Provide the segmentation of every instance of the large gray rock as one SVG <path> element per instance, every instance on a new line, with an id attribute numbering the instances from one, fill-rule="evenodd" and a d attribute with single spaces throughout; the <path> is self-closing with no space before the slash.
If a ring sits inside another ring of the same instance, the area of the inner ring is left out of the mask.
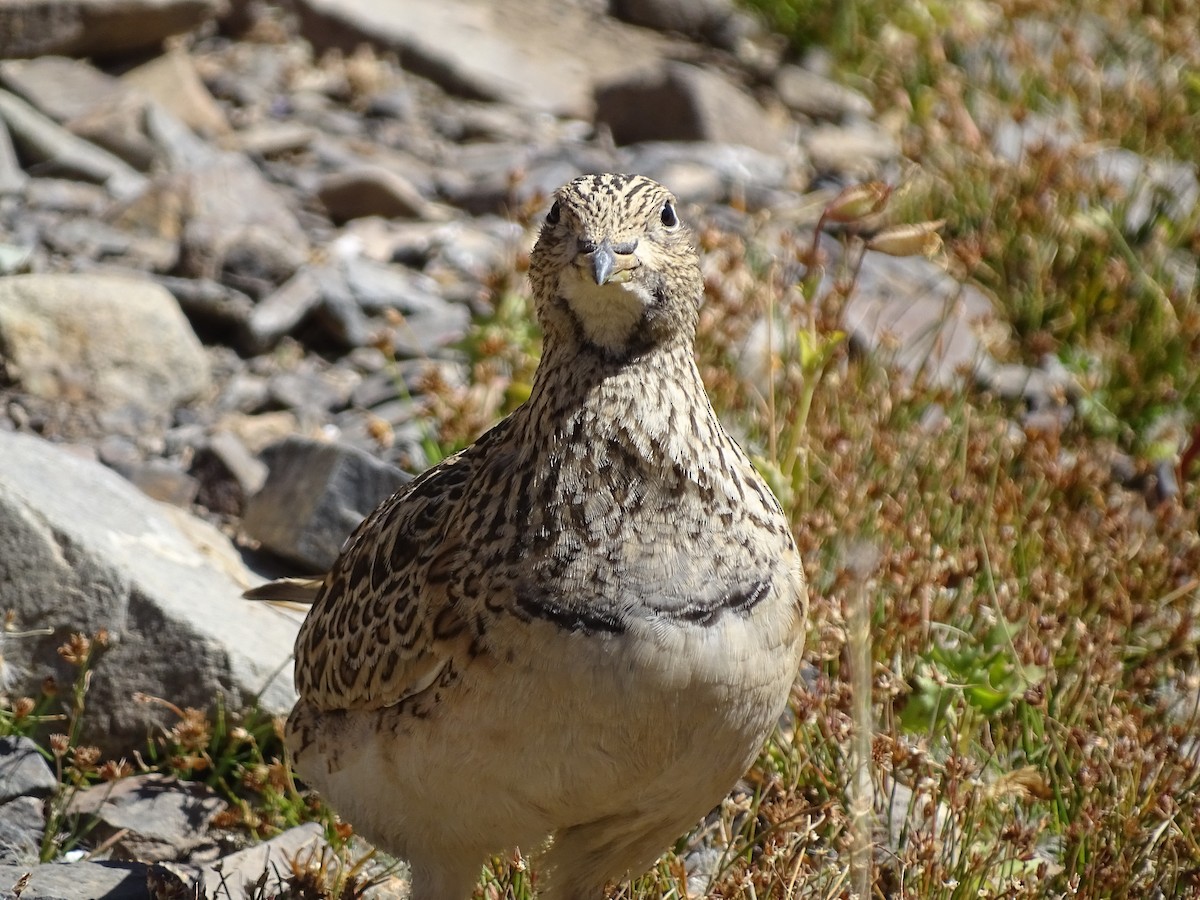
<path id="1" fill-rule="evenodd" d="M 786 131 L 750 95 L 718 72 L 682 62 L 669 62 L 661 65 L 636 69 L 599 84 L 595 95 L 596 121 L 608 125 L 617 144 L 628 144 L 643 141 L 706 141 L 745 145 L 770 153 L 779 153 L 787 148 Z"/>
<path id="2" fill-rule="evenodd" d="M 658 59 L 668 42 L 660 35 L 612 20 L 601 14 L 583 15 L 552 0 L 306 0 L 298 0 L 302 34 L 319 49 L 335 46 L 350 50 L 363 41 L 396 52 L 403 66 L 436 82 L 450 92 L 475 99 L 500 101 L 525 109 L 583 118 L 590 114 L 593 79 L 608 79 L 627 69 L 630 60 Z"/>
<path id="3" fill-rule="evenodd" d="M 0 609 L 13 609 L 21 628 L 52 628 L 52 636 L 8 642 L 4 655 L 20 691 L 35 693 L 44 676 L 52 674 L 64 685 L 76 674 L 55 652 L 70 633 L 108 630 L 111 643 L 95 667 L 87 702 L 86 737 L 113 754 L 142 746 L 152 724 L 172 722 L 159 705 L 134 703 L 135 691 L 164 698 L 182 706 L 209 707 L 220 692 L 234 709 L 257 699 L 269 712 L 285 711 L 295 699 L 287 662 L 299 621 L 294 613 L 243 600 L 240 592 L 254 580 L 227 539 L 212 527 L 183 512 L 152 502 L 112 471 L 35 437 L 0 432 Z"/>
<path id="4" fill-rule="evenodd" d="M 875 252 L 865 253 L 856 284 L 842 312 L 842 322 L 852 341 L 862 349 L 895 366 L 912 379 L 922 373 L 933 385 L 954 386 L 964 373 L 971 376 L 992 362 L 977 332 L 996 316 L 990 300 L 976 287 L 958 282 L 933 263 L 921 257 L 894 257 Z"/>
<path id="5" fill-rule="evenodd" d="M 20 736 L 7 736 L 0 739 L 0 805 L 16 798 L 28 795 L 42 797 L 49 795 L 57 786 L 57 780 L 47 761 L 31 739 Z"/>
<path id="6" fill-rule="evenodd" d="M 23 390 L 43 398 L 79 404 L 102 410 L 133 409 L 152 416 L 165 416 L 175 407 L 207 391 L 211 379 L 207 356 L 173 296 L 160 286 L 146 280 L 113 276 L 64 274 L 17 276 L 0 280 L 0 353 Z"/>
<path id="7" fill-rule="evenodd" d="M 264 452 L 270 470 L 265 487 L 248 502 L 243 527 L 248 535 L 260 541 L 265 548 L 313 572 L 325 571 L 332 565 L 347 537 L 373 509 L 412 477 L 354 447 L 291 436 Z"/>
<path id="8" fill-rule="evenodd" d="M 213 789 L 201 783 L 187 782 L 157 773 L 147 773 L 95 785 L 76 794 L 67 806 L 67 814 L 96 820 L 90 839 L 110 847 L 118 857 L 148 862 L 183 860 L 201 850 L 216 852 L 216 837 L 209 826 L 211 818 L 227 806 Z"/>
<path id="9" fill-rule="evenodd" d="M 0 865 L 0 885 L 6 891 L 27 874 L 31 876 L 20 895 L 21 900 L 84 900 L 88 898 L 103 898 L 107 900 L 151 900 L 146 885 L 147 865 L 135 862 L 78 862 L 74 863 L 48 863 L 32 866 Z M 13 894 L 3 893 L 6 898 Z"/>
<path id="10" fill-rule="evenodd" d="M 29 57 L 53 54 L 76 56 L 95 56 L 110 55 L 155 46 L 168 36 L 189 31 L 215 14 L 219 0 L 5 0 L 0 6 L 0 58 Z"/>
<path id="11" fill-rule="evenodd" d="M 59 175 L 104 185 L 111 195 L 119 199 L 129 199 L 144 191 L 148 180 L 121 159 L 93 144 L 76 136 L 13 94 L 0 90 L 0 116 L 6 124 L 13 142 L 27 163 L 36 165 L 40 176 Z"/>

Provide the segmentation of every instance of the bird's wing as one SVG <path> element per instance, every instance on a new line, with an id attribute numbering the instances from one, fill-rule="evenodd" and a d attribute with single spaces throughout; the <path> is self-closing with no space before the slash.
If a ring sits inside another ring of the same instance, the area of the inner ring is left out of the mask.
<path id="1" fill-rule="evenodd" d="M 464 534 L 460 513 L 482 456 L 477 446 L 449 458 L 408 484 L 367 518 L 353 534 L 325 580 L 296 640 L 296 688 L 307 703 L 320 709 L 380 708 L 398 704 L 452 674 L 455 661 L 468 651 L 476 635 L 479 597 L 459 590 L 461 567 L 470 563 L 470 534 Z"/>

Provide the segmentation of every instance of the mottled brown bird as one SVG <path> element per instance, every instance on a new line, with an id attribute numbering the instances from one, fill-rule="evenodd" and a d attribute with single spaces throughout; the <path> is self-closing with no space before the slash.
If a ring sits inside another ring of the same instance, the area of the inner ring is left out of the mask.
<path id="1" fill-rule="evenodd" d="M 287 743 L 297 769 L 363 836 L 411 863 L 415 900 L 462 900 L 470 895 L 488 855 L 515 847 L 541 852 L 536 862 L 543 896 L 568 900 L 601 898 L 606 884 L 645 871 L 668 845 L 714 807 L 750 765 L 783 710 L 799 665 L 806 618 L 805 585 L 788 520 L 749 460 L 716 419 L 694 361 L 693 344 L 703 286 L 694 243 L 671 192 L 645 177 L 606 174 L 580 177 L 558 190 L 531 257 L 531 281 L 545 345 L 529 401 L 467 448 L 420 476 L 380 506 L 357 530 L 323 583 L 296 642 L 296 685 L 301 696 L 287 724 Z"/>

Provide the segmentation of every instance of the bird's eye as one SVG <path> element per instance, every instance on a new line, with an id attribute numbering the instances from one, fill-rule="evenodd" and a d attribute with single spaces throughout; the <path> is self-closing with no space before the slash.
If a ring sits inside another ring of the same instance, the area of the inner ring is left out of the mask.
<path id="1" fill-rule="evenodd" d="M 665 203 L 661 213 L 661 221 L 664 226 L 671 228 L 677 226 L 679 222 L 676 212 L 672 203 Z"/>
<path id="2" fill-rule="evenodd" d="M 560 202 L 555 201 L 546 216 L 545 221 L 551 225 L 555 225 L 559 223 L 561 216 L 561 209 Z"/>

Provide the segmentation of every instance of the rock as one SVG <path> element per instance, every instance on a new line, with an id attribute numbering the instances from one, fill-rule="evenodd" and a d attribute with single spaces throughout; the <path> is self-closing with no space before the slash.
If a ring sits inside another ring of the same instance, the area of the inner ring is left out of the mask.
<path id="1" fill-rule="evenodd" d="M 214 15 L 218 6 L 217 0 L 8 0 L 0 6 L 0 58 L 32 57 L 55 54 L 80 57 L 114 55 L 156 46 L 169 36 L 190 31 Z"/>
<path id="2" fill-rule="evenodd" d="M 878 176 L 884 164 L 895 160 L 899 154 L 899 147 L 895 139 L 880 127 L 869 121 L 846 125 L 823 124 L 803 132 L 802 139 L 813 165 L 819 173 L 831 173 L 854 179 L 863 180 Z"/>
<path id="3" fill-rule="evenodd" d="M 336 223 L 366 216 L 381 216 L 387 218 L 427 218 L 431 205 L 412 184 L 398 174 L 378 166 L 361 166 L 356 168 L 326 176 L 317 188 L 317 195 Z"/>
<path id="4" fill-rule="evenodd" d="M 112 467 L 146 495 L 154 500 L 182 508 L 189 508 L 197 496 L 199 488 L 198 481 L 168 460 L 153 458 L 126 466 L 116 466 Z"/>
<path id="5" fill-rule="evenodd" d="M 782 102 L 792 110 L 815 120 L 838 122 L 869 118 L 873 112 L 872 102 L 861 93 L 801 67 L 791 64 L 780 67 L 775 76 L 775 88 Z"/>
<path id="6" fill-rule="evenodd" d="M 46 675 L 53 674 L 61 685 L 71 684 L 76 674 L 55 651 L 71 632 L 93 633 L 107 628 L 111 644 L 93 669 L 84 738 L 113 756 L 144 746 L 148 729 L 165 721 L 161 706 L 132 702 L 135 691 L 166 698 L 181 706 L 208 708 L 219 693 L 231 709 L 256 700 L 268 713 L 287 710 L 295 699 L 287 661 L 298 626 L 298 617 L 272 606 L 246 603 L 239 595 L 253 580 L 226 537 L 198 519 L 150 500 L 112 471 L 35 437 L 0 432 L 0 558 L 6 559 L 6 576 L 0 584 L 0 608 L 12 608 L 22 628 L 54 628 L 52 636 L 11 644 L 4 656 L 22 675 L 13 688 L 33 693 Z"/>
<path id="7" fill-rule="evenodd" d="M 285 199 L 248 160 L 235 154 L 223 154 L 217 161 L 184 174 L 186 204 L 181 245 L 181 269 L 189 275 L 212 278 L 254 295 L 283 282 L 306 260 L 309 242 Z"/>
<path id="8" fill-rule="evenodd" d="M 792 173 L 804 170 L 802 161 L 793 151 L 788 161 L 741 144 L 723 144 L 708 142 L 653 141 L 625 147 L 627 162 L 623 169 L 641 173 L 670 186 L 673 192 L 684 202 L 709 203 L 725 202 L 735 197 L 751 209 L 771 206 L 778 195 L 792 188 Z"/>
<path id="9" fill-rule="evenodd" d="M 321 285 L 313 273 L 307 268 L 297 273 L 279 288 L 260 302 L 251 313 L 247 324 L 247 328 L 252 344 L 260 349 L 270 348 L 281 336 L 289 333 L 320 304 L 322 296 Z"/>
<path id="10" fill-rule="evenodd" d="M 178 259 L 177 243 L 152 235 L 135 234 L 94 219 L 79 218 L 63 222 L 59 227 L 45 231 L 43 238 L 46 244 L 64 255 L 95 260 L 122 266 L 127 269 L 161 272 L 173 268 Z"/>
<path id="11" fill-rule="evenodd" d="M 1177 223 L 1192 215 L 1200 202 L 1200 183 L 1191 164 L 1165 160 L 1148 159 L 1132 151 L 1120 148 L 1100 148 L 1085 158 L 1084 164 L 1097 181 L 1115 186 L 1125 200 L 1122 228 L 1125 233 L 1136 233 L 1150 225 L 1161 215 Z"/>
<path id="12" fill-rule="evenodd" d="M 214 898 L 230 895 L 236 897 L 257 895 L 252 887 L 264 873 L 277 877 L 276 873 L 289 872 L 292 859 L 305 859 L 310 852 L 317 859 L 325 846 L 323 830 L 319 823 L 311 822 L 290 829 L 269 840 L 224 857 L 218 862 L 202 869 L 198 881 L 206 896 Z"/>
<path id="13" fill-rule="evenodd" d="M 21 736 L 8 736 L 0 738 L 0 803 L 7 803 L 16 798 L 26 796 L 46 797 L 58 787 L 57 780 L 46 759 L 41 753 L 36 743 L 29 738 Z"/>
<path id="14" fill-rule="evenodd" d="M 269 473 L 265 487 L 248 502 L 243 527 L 248 536 L 262 543 L 263 547 L 313 572 L 325 571 L 332 565 L 348 535 L 376 506 L 410 480 L 411 476 L 381 462 L 356 448 L 291 436 L 264 451 Z"/>
<path id="15" fill-rule="evenodd" d="M 987 359 L 985 350 L 973 329 L 995 317 L 991 303 L 979 289 L 956 281 L 928 260 L 918 257 L 893 257 L 874 252 L 866 252 L 856 284 L 843 309 L 842 324 L 852 340 L 858 347 L 897 366 L 911 379 L 922 373 L 934 386 L 958 385 L 962 372 L 973 374 Z"/>
<path id="16" fill-rule="evenodd" d="M 103 187 L 83 182 L 47 177 L 38 177 L 29 181 L 25 194 L 26 202 L 29 208 L 57 212 L 74 213 L 99 217 L 110 204 L 111 199 Z"/>
<path id="17" fill-rule="evenodd" d="M 147 99 L 123 84 L 121 80 L 81 61 L 62 57 L 48 56 L 30 60 L 11 60 L 0 64 L 0 83 L 72 133 L 110 152 L 140 171 L 147 171 L 155 160 L 156 148 L 143 129 Z"/>
<path id="18" fill-rule="evenodd" d="M 23 192 L 29 179 L 19 163 L 9 130 L 4 123 L 0 121 L 0 199 L 7 195 L 19 194 Z"/>
<path id="19" fill-rule="evenodd" d="M 262 489 L 267 477 L 267 466 L 253 455 L 232 431 L 220 430 L 212 435 L 208 442 L 197 450 L 190 471 L 199 484 L 198 502 L 209 510 L 229 515 L 241 515 L 248 498 Z"/>
<path id="20" fill-rule="evenodd" d="M 753 21 L 735 9 L 730 0 L 611 0 L 609 7 L 613 16 L 636 25 L 677 33 L 688 37 L 707 41 L 725 49 L 733 49 L 739 40 L 754 30 Z"/>
<path id="21" fill-rule="evenodd" d="M 359 307 L 368 312 L 391 310 L 403 314 L 391 328 L 393 350 L 400 357 L 427 357 L 465 337 L 470 325 L 470 311 L 463 305 L 449 303 L 440 296 L 439 284 L 428 276 L 393 266 L 384 266 L 359 256 L 343 260 L 341 271 L 347 285 Z"/>
<path id="22" fill-rule="evenodd" d="M 211 340 L 217 340 L 244 349 L 253 349 L 253 343 L 249 337 L 249 323 L 255 304 L 245 293 L 210 280 L 159 276 L 154 279 L 172 294 L 195 329 Z"/>
<path id="23" fill-rule="evenodd" d="M 613 80 L 598 83 L 595 94 L 596 121 L 607 126 L 618 145 L 645 141 L 706 141 L 746 145 L 768 153 L 779 153 L 788 146 L 784 130 L 758 104 L 751 96 L 718 72 L 681 62 L 668 62 L 655 67 L 640 69 Z"/>
<path id="24" fill-rule="evenodd" d="M 181 782 L 178 778 L 150 772 L 95 785 L 76 794 L 67 807 L 67 814 L 94 819 L 97 824 L 92 833 L 92 838 L 109 846 L 117 859 L 134 859 L 143 862 L 183 861 L 199 851 L 217 849 L 214 837 L 206 826 L 211 818 L 227 805 L 212 789 L 201 783 Z"/>
<path id="25" fill-rule="evenodd" d="M 40 862 L 40 850 L 45 828 L 45 814 L 43 801 L 33 796 L 22 796 L 0 805 L 0 865 L 35 866 Z"/>
<path id="26" fill-rule="evenodd" d="M 0 63 L 0 84 L 60 124 L 87 114 L 99 106 L 106 106 L 125 93 L 120 80 L 99 70 L 86 62 L 59 56 L 43 56 L 35 59 L 10 60 Z"/>
<path id="27" fill-rule="evenodd" d="M 473 99 L 495 101 L 535 111 L 586 119 L 590 114 L 593 79 L 610 79 L 627 68 L 631 59 L 657 58 L 668 44 L 661 36 L 597 15 L 571 15 L 555 0 L 406 0 L 402 3 L 378 3 L 371 0 L 301 0 L 298 4 L 302 34 L 319 50 L 336 46 L 348 52 L 366 41 L 396 54 L 408 70 L 434 81 L 450 93 Z"/>
<path id="28" fill-rule="evenodd" d="M 180 48 L 176 48 L 126 73 L 121 79 L 124 83 L 148 96 L 200 135 L 211 137 L 226 134 L 231 130 L 228 120 L 200 78 L 188 53 Z"/>
<path id="29" fill-rule="evenodd" d="M 117 199 L 129 199 L 144 190 L 148 182 L 145 177 L 119 158 L 76 136 L 44 116 L 24 101 L 7 91 L 0 91 L 0 116 L 6 123 L 13 142 L 27 161 L 38 165 L 40 174 L 60 174 L 103 185 Z"/>
<path id="30" fill-rule="evenodd" d="M 106 105 L 98 106 L 67 123 L 67 128 L 74 134 L 106 150 L 141 172 L 148 172 L 163 154 L 146 131 L 148 104 L 144 98 L 134 95 L 130 92 L 122 95 Z"/>
<path id="31" fill-rule="evenodd" d="M 222 144 L 228 148 L 247 154 L 270 157 L 297 152 L 308 148 L 316 138 L 317 132 L 307 125 L 281 122 L 263 122 L 237 132 Z"/>
<path id="32" fill-rule="evenodd" d="M 11 887 L 27 874 L 31 876 L 20 894 L 20 900 L 81 900 L 85 898 L 103 898 L 107 900 L 150 900 L 146 885 L 147 865 L 135 862 L 89 862 L 47 863 L 31 866 L 0 865 L 0 885 Z"/>
<path id="33" fill-rule="evenodd" d="M 23 275 L 0 280 L 0 344 L 23 390 L 37 396 L 112 410 L 129 407 L 150 416 L 164 416 L 177 406 L 208 390 L 211 378 L 206 355 L 172 296 L 161 287 L 145 280 L 95 275 Z"/>

